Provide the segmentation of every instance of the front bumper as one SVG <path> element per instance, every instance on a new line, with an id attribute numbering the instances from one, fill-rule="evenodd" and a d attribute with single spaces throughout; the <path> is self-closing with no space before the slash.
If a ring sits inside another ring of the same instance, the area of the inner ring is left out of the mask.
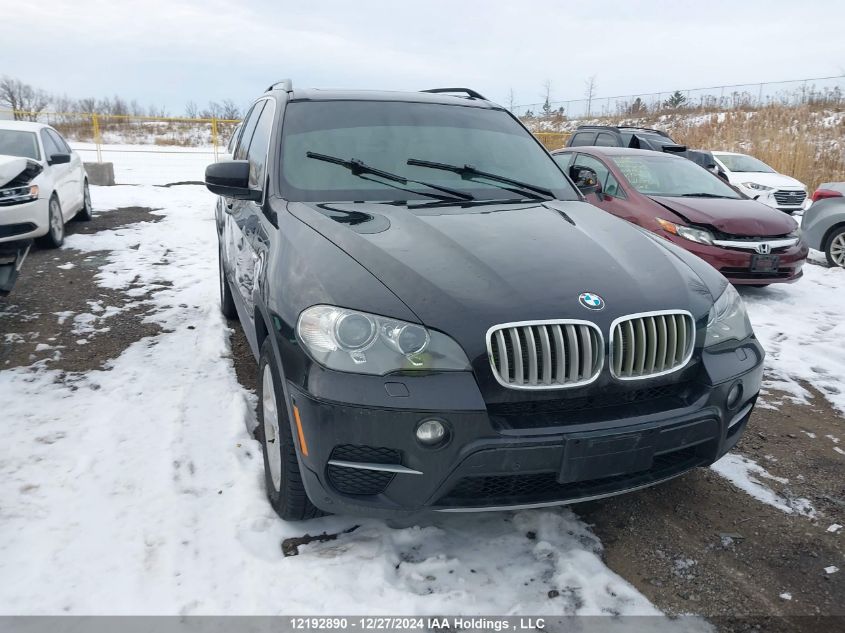
<path id="1" fill-rule="evenodd" d="M 786 187 L 762 192 L 739 185 L 738 188 L 746 195 L 751 198 L 768 206 L 790 214 L 804 208 L 807 197 L 807 193 L 804 189 Z"/>
<path id="2" fill-rule="evenodd" d="M 0 243 L 31 239 L 46 235 L 49 229 L 49 200 L 39 198 L 30 202 L 5 206 L 0 206 Z"/>
<path id="3" fill-rule="evenodd" d="M 433 511 L 455 512 L 556 505 L 612 495 L 664 481 L 694 468 L 711 464 L 736 444 L 750 417 L 762 379 L 763 350 L 753 337 L 738 345 L 697 355 L 688 371 L 678 375 L 644 380 L 609 395 L 606 389 L 585 399 L 570 391 L 557 400 L 478 407 L 479 395 L 459 395 L 478 388 L 470 373 L 437 376 L 440 388 L 428 377 L 366 377 L 375 384 L 372 407 L 362 403 L 359 390 L 354 404 L 329 399 L 329 381 L 315 381 L 307 390 L 288 382 L 288 393 L 299 414 L 308 451 L 306 456 L 297 445 L 305 487 L 313 503 L 325 511 L 354 515 L 411 517 Z M 442 420 L 450 430 L 450 442 L 436 449 L 422 447 L 414 436 L 420 421 L 431 418 Z M 732 408 L 726 406 L 728 392 L 738 384 L 742 395 Z M 424 406 L 409 405 L 419 392 L 429 392 Z M 399 407 L 389 404 L 406 399 Z"/>
<path id="4" fill-rule="evenodd" d="M 790 283 L 798 280 L 803 274 L 803 266 L 809 252 L 807 244 L 802 240 L 790 247 L 772 250 L 770 254 L 778 257 L 778 266 L 776 271 L 766 272 L 754 272 L 751 264 L 756 253 L 749 249 L 740 249 L 700 244 L 675 236 L 664 236 L 677 245 L 698 256 L 715 268 L 734 285 L 753 285 L 777 283 Z"/>

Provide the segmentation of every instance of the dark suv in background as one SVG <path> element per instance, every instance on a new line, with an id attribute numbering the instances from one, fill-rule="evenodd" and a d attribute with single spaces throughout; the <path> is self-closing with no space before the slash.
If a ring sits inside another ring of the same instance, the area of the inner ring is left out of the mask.
<path id="1" fill-rule="evenodd" d="M 617 147 L 648 150 L 677 154 L 686 158 L 707 169 L 727 181 L 727 176 L 715 160 L 711 152 L 704 150 L 692 150 L 681 144 L 676 143 L 666 132 L 657 129 L 622 126 L 580 125 L 568 140 L 565 147 L 582 147 L 586 146 L 609 147 Z"/>
<path id="2" fill-rule="evenodd" d="M 511 113 L 467 89 L 404 92 L 296 90 L 286 80 L 273 86 L 251 106 L 235 143 L 233 159 L 208 166 L 205 184 L 217 195 L 221 305 L 226 317 L 238 317 L 259 364 L 257 435 L 263 447 L 267 493 L 274 508 L 285 519 L 311 518 L 322 511 L 411 517 L 426 510 L 451 512 L 558 504 L 610 495 L 660 482 L 717 459 L 737 442 L 749 418 L 761 384 L 763 350 L 752 332 L 741 298 L 719 273 L 692 254 L 588 204 L 543 147 Z"/>

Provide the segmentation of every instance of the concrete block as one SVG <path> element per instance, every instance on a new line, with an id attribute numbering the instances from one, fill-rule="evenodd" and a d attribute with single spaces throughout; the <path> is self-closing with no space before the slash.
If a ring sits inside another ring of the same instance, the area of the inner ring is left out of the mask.
<path id="1" fill-rule="evenodd" d="M 89 183 L 93 185 L 110 186 L 115 185 L 114 167 L 112 162 L 96 163 L 85 162 L 84 167 L 88 175 Z"/>

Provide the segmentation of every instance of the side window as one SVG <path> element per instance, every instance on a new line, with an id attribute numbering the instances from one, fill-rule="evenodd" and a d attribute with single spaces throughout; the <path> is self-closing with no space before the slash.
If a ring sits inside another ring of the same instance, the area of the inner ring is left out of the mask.
<path id="1" fill-rule="evenodd" d="M 581 167 L 590 168 L 596 172 L 599 181 L 603 187 L 609 173 L 608 168 L 600 161 L 592 156 L 579 153 L 575 161 L 575 168 Z"/>
<path id="2" fill-rule="evenodd" d="M 42 142 L 44 146 L 45 157 L 48 161 L 52 154 L 64 153 L 56 144 L 46 129 L 42 129 L 40 133 Z"/>
<path id="3" fill-rule="evenodd" d="M 574 155 L 575 153 L 569 152 L 552 155 L 553 160 L 557 163 L 564 172 L 568 174 L 568 169 Z"/>
<path id="4" fill-rule="evenodd" d="M 607 195 L 619 198 L 624 198 L 625 196 L 616 179 L 603 162 L 590 155 L 582 154 L 578 154 L 575 163 L 576 167 L 586 167 L 592 169 L 596 172 L 599 181 L 602 185 L 602 191 Z"/>
<path id="5" fill-rule="evenodd" d="M 233 154 L 236 143 L 240 132 L 243 127 L 240 123 L 234 130 L 227 145 L 227 151 L 229 154 Z"/>
<path id="6" fill-rule="evenodd" d="M 590 146 L 594 144 L 595 133 L 589 132 L 581 132 L 575 134 L 572 139 L 571 143 L 569 145 L 570 147 L 575 146 Z"/>
<path id="7" fill-rule="evenodd" d="M 598 146 L 613 147 L 618 145 L 615 138 L 612 134 L 606 133 L 599 133 L 595 143 Z"/>
<path id="8" fill-rule="evenodd" d="M 262 111 L 254 130 L 248 151 L 249 173 L 249 187 L 262 188 L 267 158 L 270 135 L 272 127 L 275 109 L 272 104 L 268 101 Z"/>
<path id="9" fill-rule="evenodd" d="M 267 101 L 263 100 L 254 105 L 244 122 L 242 132 L 233 158 L 237 160 L 242 160 L 247 158 L 247 153 L 253 133 L 258 122 L 258 119 Z"/>
<path id="10" fill-rule="evenodd" d="M 45 130 L 48 135 L 52 138 L 57 147 L 59 147 L 61 152 L 66 153 L 71 153 L 71 149 L 67 143 L 62 136 L 52 129 Z"/>
<path id="11" fill-rule="evenodd" d="M 608 176 L 603 186 L 603 190 L 606 195 L 612 196 L 618 198 L 626 198 L 626 197 L 617 180 L 612 173 L 608 172 Z"/>

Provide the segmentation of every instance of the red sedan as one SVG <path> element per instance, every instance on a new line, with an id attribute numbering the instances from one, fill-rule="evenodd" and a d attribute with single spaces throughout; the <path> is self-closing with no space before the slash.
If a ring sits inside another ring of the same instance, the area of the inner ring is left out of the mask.
<path id="1" fill-rule="evenodd" d="M 697 255 L 717 269 L 734 284 L 765 285 L 776 282 L 791 282 L 800 278 L 808 250 L 795 221 L 788 215 L 743 196 L 707 170 L 684 158 L 658 152 L 625 148 L 579 147 L 556 151 L 552 157 L 572 178 L 593 205 L 651 231 Z"/>

